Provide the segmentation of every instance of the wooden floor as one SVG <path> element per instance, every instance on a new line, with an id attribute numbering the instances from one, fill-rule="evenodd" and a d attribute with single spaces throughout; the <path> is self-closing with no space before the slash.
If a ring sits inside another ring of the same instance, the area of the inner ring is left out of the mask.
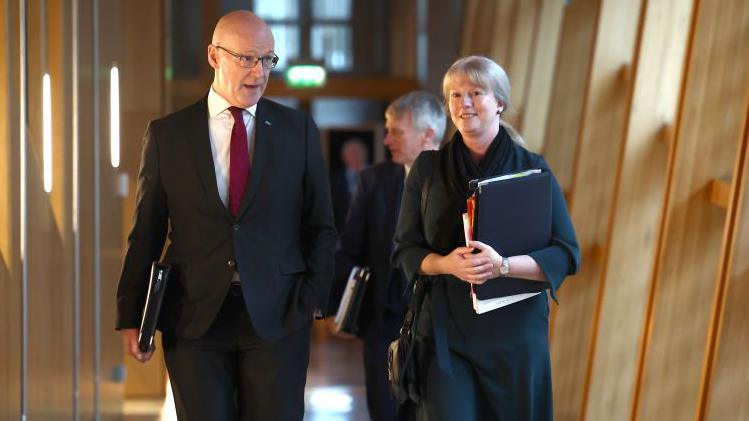
<path id="1" fill-rule="evenodd" d="M 326 325 L 317 321 L 313 327 L 310 364 L 307 379 L 305 421 L 364 421 L 369 419 L 366 407 L 361 341 L 353 339 L 341 339 L 330 334 Z M 167 421 L 176 420 L 173 403 L 168 396 L 166 402 L 156 401 L 126 401 L 125 406 L 125 415 L 122 421 Z"/>

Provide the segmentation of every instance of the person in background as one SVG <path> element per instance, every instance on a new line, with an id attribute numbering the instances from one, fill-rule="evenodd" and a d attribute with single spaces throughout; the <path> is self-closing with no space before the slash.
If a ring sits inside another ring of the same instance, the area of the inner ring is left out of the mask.
<path id="1" fill-rule="evenodd" d="M 553 298 L 565 278 L 578 270 L 580 260 L 578 243 L 562 192 L 555 179 L 552 183 L 552 239 L 548 246 L 524 255 L 502 256 L 488 245 L 472 240 L 466 248 L 461 216 L 466 210 L 469 181 L 536 168 L 551 172 L 543 157 L 525 150 L 519 135 L 501 118 L 510 105 L 510 83 L 505 71 L 496 63 L 485 57 L 472 56 L 458 59 L 448 70 L 443 79 L 443 91 L 456 133 L 438 152 L 424 153 L 415 162 L 407 180 L 395 237 L 394 265 L 402 269 L 409 281 L 418 280 L 428 291 L 421 303 L 415 332 L 420 399 L 416 409 L 417 420 L 551 420 L 553 416 L 551 373 L 548 338 L 548 295 L 542 294 L 478 315 L 473 309 L 469 295 L 470 285 L 502 281 L 505 276 L 546 283 Z M 431 181 L 423 217 L 420 206 L 421 191 L 428 177 Z"/>
<path id="2" fill-rule="evenodd" d="M 336 254 L 336 282 L 341 290 L 353 265 L 368 266 L 372 272 L 360 313 L 358 334 L 364 342 L 363 354 L 368 408 L 372 421 L 396 420 L 396 406 L 389 386 L 387 370 L 387 348 L 390 342 L 396 338 L 403 321 L 408 302 L 404 295 L 406 284 L 402 272 L 390 264 L 394 232 L 398 216 L 405 178 L 418 155 L 423 151 L 437 149 L 445 133 L 446 118 L 442 104 L 434 94 L 416 91 L 403 95 L 391 103 L 385 112 L 387 133 L 384 142 L 392 156 L 392 162 L 385 162 L 363 170 L 360 174 L 357 192 L 353 199 L 346 223 L 341 235 L 340 246 Z"/>
<path id="3" fill-rule="evenodd" d="M 138 350 L 138 328 L 146 294 L 151 263 L 160 258 L 167 234 L 171 240 L 163 261 L 173 266 L 159 320 L 165 359 L 179 420 L 302 420 L 304 412 L 304 390 L 309 359 L 310 329 L 316 309 L 325 310 L 333 273 L 333 256 L 336 239 L 327 173 L 320 146 L 318 129 L 309 115 L 262 98 L 272 69 L 278 61 L 274 48 L 274 38 L 267 24 L 249 11 L 236 11 L 223 16 L 218 22 L 206 55 L 215 77 L 205 97 L 189 107 L 151 122 L 145 135 L 138 185 L 136 210 L 117 292 L 117 327 L 121 332 L 124 352 L 145 363 L 153 353 Z"/>
<path id="4" fill-rule="evenodd" d="M 343 142 L 341 149 L 340 156 L 343 168 L 332 175 L 331 180 L 331 190 L 336 228 L 340 233 L 343 228 L 352 198 L 355 196 L 360 172 L 368 165 L 368 152 L 367 147 L 364 141 L 357 137 L 352 137 Z"/>

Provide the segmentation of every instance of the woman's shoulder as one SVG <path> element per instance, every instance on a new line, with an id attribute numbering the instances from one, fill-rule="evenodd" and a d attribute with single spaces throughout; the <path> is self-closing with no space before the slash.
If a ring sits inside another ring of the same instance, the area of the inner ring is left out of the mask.
<path id="1" fill-rule="evenodd" d="M 531 151 L 527 149 L 522 145 L 514 143 L 515 155 L 519 160 L 522 164 L 523 167 L 532 168 L 539 168 L 547 170 L 548 169 L 548 165 L 546 161 L 542 155 Z"/>

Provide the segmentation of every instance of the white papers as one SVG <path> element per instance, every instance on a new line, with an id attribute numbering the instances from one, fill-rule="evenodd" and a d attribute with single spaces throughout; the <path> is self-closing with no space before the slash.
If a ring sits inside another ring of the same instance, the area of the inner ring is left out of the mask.
<path id="1" fill-rule="evenodd" d="M 527 293 L 507 296 L 484 300 L 478 300 L 472 289 L 471 292 L 471 296 L 474 310 L 477 314 L 481 314 L 505 306 L 530 298 L 534 296 L 543 293 L 541 292 Z M 501 283 L 501 279 L 497 281 Z"/>

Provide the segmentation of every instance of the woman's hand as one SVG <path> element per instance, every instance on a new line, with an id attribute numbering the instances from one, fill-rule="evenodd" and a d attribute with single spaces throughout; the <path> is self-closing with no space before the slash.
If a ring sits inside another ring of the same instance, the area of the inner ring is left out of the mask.
<path id="1" fill-rule="evenodd" d="M 449 254 L 445 256 L 440 256 L 437 262 L 437 270 L 441 273 L 450 274 L 463 281 L 474 284 L 482 284 L 487 280 L 492 278 L 493 263 L 487 253 L 473 254 L 474 247 L 458 247 Z"/>
<path id="2" fill-rule="evenodd" d="M 498 254 L 492 247 L 479 241 L 469 241 L 469 245 L 473 248 L 478 249 L 479 253 L 474 254 L 474 256 L 481 256 L 488 260 L 490 263 L 489 269 L 483 273 L 486 277 L 481 283 L 485 282 L 486 280 L 496 278 L 500 276 L 500 268 L 503 257 Z"/>

